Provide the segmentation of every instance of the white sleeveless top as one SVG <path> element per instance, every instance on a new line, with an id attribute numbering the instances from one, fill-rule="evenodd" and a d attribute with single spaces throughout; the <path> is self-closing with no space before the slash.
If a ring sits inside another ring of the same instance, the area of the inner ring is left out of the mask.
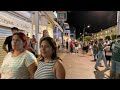
<path id="1" fill-rule="evenodd" d="M 26 50 L 27 51 L 25 51 L 16 57 L 12 57 L 12 53 L 10 52 L 6 55 L 1 66 L 1 71 L 0 69 L 1 75 L 1 79 L 29 79 L 30 75 L 29 77 L 29 72 L 27 67 L 33 63 L 36 62 L 37 64 L 37 60 L 35 56 L 30 52 Z"/>

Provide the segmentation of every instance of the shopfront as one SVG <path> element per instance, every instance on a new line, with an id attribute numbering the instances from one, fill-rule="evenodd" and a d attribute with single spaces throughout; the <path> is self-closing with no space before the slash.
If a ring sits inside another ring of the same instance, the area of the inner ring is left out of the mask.
<path id="1" fill-rule="evenodd" d="M 54 30 L 54 34 L 53 32 L 54 36 L 54 39 L 57 40 L 59 40 L 62 44 L 62 36 L 63 30 L 59 24 L 55 21 L 53 22 L 55 23 Z"/>
<path id="2" fill-rule="evenodd" d="M 7 53 L 2 49 L 2 46 L 4 42 L 6 37 L 12 35 L 11 28 L 13 27 L 17 27 L 18 29 L 26 34 L 26 33 L 30 33 L 28 34 L 31 36 L 33 35 L 30 35 L 30 34 L 32 31 L 32 26 L 31 28 L 32 25 L 31 24 L 27 22 L 17 18 L 8 14 L 1 11 L 0 12 L 0 66 L 4 57 Z"/>
<path id="3" fill-rule="evenodd" d="M 54 39 L 57 40 L 59 39 L 59 31 L 57 26 L 54 26 L 53 33 Z"/>

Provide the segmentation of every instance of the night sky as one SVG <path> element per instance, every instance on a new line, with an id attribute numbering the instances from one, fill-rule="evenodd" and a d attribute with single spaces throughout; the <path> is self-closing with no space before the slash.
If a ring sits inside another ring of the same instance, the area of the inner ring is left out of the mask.
<path id="1" fill-rule="evenodd" d="M 86 25 L 84 26 L 91 25 L 89 26 L 91 27 L 84 30 L 88 33 L 94 33 L 98 32 L 102 29 L 105 29 L 115 25 L 117 25 L 117 11 L 70 11 L 69 13 L 68 11 L 67 17 L 67 21 L 65 22 L 69 23 L 70 27 L 72 26 L 76 28 L 76 37 L 78 38 L 80 35 L 80 33 L 83 33 L 83 29 L 84 27 L 82 26 Z"/>

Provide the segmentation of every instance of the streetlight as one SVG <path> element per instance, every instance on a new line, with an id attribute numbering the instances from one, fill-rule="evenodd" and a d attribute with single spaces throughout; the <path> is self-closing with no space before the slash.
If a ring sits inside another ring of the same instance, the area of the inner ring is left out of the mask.
<path id="1" fill-rule="evenodd" d="M 85 29 L 90 27 L 90 25 L 88 25 L 88 26 L 83 28 L 83 42 L 84 44 L 84 39 L 85 33 Z"/>

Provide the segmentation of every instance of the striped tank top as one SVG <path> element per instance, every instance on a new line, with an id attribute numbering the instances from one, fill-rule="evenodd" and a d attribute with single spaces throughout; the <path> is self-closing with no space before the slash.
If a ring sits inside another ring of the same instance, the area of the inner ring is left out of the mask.
<path id="1" fill-rule="evenodd" d="M 57 60 L 53 60 L 47 63 L 42 61 L 39 62 L 36 72 L 35 70 L 34 79 L 55 79 L 56 77 L 53 71 L 53 67 L 56 61 Z"/>

